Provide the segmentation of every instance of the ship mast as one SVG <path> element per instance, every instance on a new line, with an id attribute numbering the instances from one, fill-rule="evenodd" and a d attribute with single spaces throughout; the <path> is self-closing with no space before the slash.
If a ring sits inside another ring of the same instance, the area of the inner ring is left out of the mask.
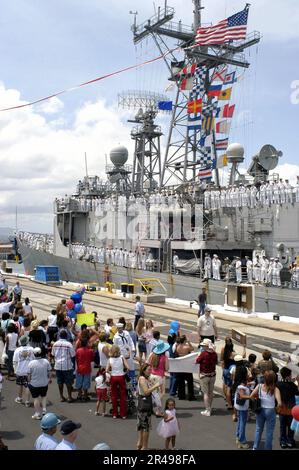
<path id="1" fill-rule="evenodd" d="M 224 44 L 194 47 L 194 40 L 197 29 L 201 25 L 202 0 L 192 0 L 194 10 L 193 25 L 183 25 L 181 21 L 177 23 L 173 21 L 175 10 L 168 6 L 166 1 L 163 9 L 158 8 L 158 13 L 139 25 L 135 23 L 132 29 L 134 34 L 134 44 L 138 43 L 147 37 L 151 35 L 161 54 L 164 54 L 164 60 L 171 75 L 169 79 L 176 84 L 177 90 L 173 105 L 173 109 L 166 146 L 164 161 L 162 166 L 161 187 L 165 187 L 169 184 L 184 184 L 197 181 L 198 170 L 207 166 L 203 164 L 207 149 L 201 145 L 202 133 L 200 129 L 189 129 L 188 124 L 188 103 L 190 99 L 190 91 L 180 89 L 180 75 L 173 75 L 171 62 L 181 62 L 176 56 L 176 52 L 167 46 L 166 38 L 172 38 L 179 44 L 184 52 L 184 66 L 188 67 L 194 63 L 207 69 L 206 78 L 203 82 L 204 92 L 203 96 L 207 96 L 213 72 L 217 69 L 229 65 L 236 67 L 248 68 L 250 64 L 245 57 L 244 51 L 260 41 L 260 34 L 256 32 L 251 33 L 246 39 L 235 44 L 230 43 Z M 212 139 L 211 151 L 217 159 L 215 131 L 213 127 L 210 132 Z M 215 171 L 216 186 L 219 186 L 218 170 Z M 206 116 L 213 123 L 213 110 Z M 212 98 L 207 98 L 206 105 L 211 104 Z"/>

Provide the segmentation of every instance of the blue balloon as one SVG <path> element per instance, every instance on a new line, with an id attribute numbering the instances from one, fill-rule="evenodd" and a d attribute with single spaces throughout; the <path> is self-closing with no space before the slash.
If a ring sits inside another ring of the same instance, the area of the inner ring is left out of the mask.
<path id="1" fill-rule="evenodd" d="M 82 296 L 81 294 L 76 292 L 77 293 L 73 293 L 70 297 L 73 301 L 76 304 L 81 302 L 82 300 Z"/>
<path id="2" fill-rule="evenodd" d="M 75 310 L 71 309 L 73 310 L 68 310 L 67 312 L 67 316 L 72 319 L 73 319 L 76 317 L 76 313 Z"/>
<path id="3" fill-rule="evenodd" d="M 77 313 L 80 313 L 82 309 L 83 305 L 82 307 L 82 303 L 76 303 L 74 307 L 74 311 Z"/>

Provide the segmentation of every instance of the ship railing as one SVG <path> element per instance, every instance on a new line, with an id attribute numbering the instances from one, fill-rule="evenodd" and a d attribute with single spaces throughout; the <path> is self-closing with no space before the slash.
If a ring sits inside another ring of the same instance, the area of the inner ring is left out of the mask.
<path id="1" fill-rule="evenodd" d="M 136 36 L 144 32 L 150 26 L 156 25 L 168 18 L 170 19 L 174 17 L 175 11 L 173 7 L 166 6 L 164 9 L 158 8 L 158 12 L 147 20 L 137 26 L 138 25 L 134 25 L 132 26 L 132 30 Z"/>
<path id="2" fill-rule="evenodd" d="M 105 170 L 106 173 L 109 173 L 115 171 L 115 172 L 119 170 L 121 172 L 125 171 L 126 172 L 131 173 L 134 166 L 127 164 L 118 168 L 113 165 L 106 165 Z"/>

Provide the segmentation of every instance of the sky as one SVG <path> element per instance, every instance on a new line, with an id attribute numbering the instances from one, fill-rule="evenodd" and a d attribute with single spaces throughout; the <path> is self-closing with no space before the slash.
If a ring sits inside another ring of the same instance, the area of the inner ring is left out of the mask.
<path id="1" fill-rule="evenodd" d="M 15 212 L 18 207 L 18 228 L 36 232 L 52 232 L 54 198 L 73 192 L 77 182 L 85 173 L 84 153 L 87 153 L 89 174 L 98 174 L 104 177 L 105 161 L 111 149 L 120 143 L 127 146 L 132 161 L 133 144 L 130 138 L 131 125 L 127 122 L 135 113 L 118 107 L 118 94 L 127 90 L 147 90 L 166 94 L 168 74 L 164 64 L 158 62 L 138 70 L 133 70 L 80 89 L 74 90 L 44 103 L 13 111 L 0 111 L 0 158 L 1 178 L 0 201 L 0 227 L 15 227 Z M 131 27 L 133 17 L 129 12 L 138 10 L 137 22 L 141 23 L 154 14 L 155 9 L 165 1 L 139 0 L 52 0 L 11 0 L 7 3 L 2 0 L 0 23 L 0 109 L 32 101 L 113 71 L 139 63 L 159 55 L 153 41 L 147 40 L 137 46 L 133 45 Z M 299 2 L 295 0 L 251 0 L 248 31 L 260 31 L 263 37 L 261 43 L 249 50 L 247 58 L 251 65 L 235 88 L 232 101 L 237 104 L 229 142 L 238 141 L 245 145 L 246 165 L 265 143 L 271 143 L 284 153 L 275 171 L 294 182 L 299 171 L 298 149 L 299 83 Z M 203 23 L 214 23 L 244 8 L 246 2 L 239 0 L 203 0 Z M 168 5 L 175 8 L 177 21 L 181 19 L 183 24 L 192 24 L 192 0 L 168 0 Z M 163 116 L 159 120 L 165 132 L 169 117 Z"/>

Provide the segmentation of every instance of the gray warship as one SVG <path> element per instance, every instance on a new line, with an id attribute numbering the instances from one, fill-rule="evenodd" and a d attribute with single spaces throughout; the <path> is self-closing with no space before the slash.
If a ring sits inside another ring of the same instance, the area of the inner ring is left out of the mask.
<path id="1" fill-rule="evenodd" d="M 119 95 L 119 105 L 136 109 L 131 136 L 135 145 L 132 165 L 128 163 L 128 150 L 120 145 L 110 152 L 110 164 L 106 166 L 107 180 L 86 174 L 78 183 L 73 195 L 54 200 L 54 228 L 53 235 L 18 232 L 16 238 L 26 273 L 33 275 L 37 265 L 58 266 L 62 280 L 83 283 L 98 283 L 102 285 L 108 280 L 117 285 L 154 277 L 159 280 L 168 297 L 192 301 L 197 298 L 202 287 L 207 287 L 209 304 L 226 305 L 232 310 L 250 313 L 265 312 L 298 317 L 299 285 L 299 179 L 295 188 L 274 172 L 283 153 L 268 143 L 254 155 L 246 173 L 240 169 L 244 160 L 244 147 L 238 143 L 228 143 L 228 125 L 234 109 L 229 104 L 231 89 L 241 68 L 245 70 L 250 66 L 245 53 L 262 38 L 258 32 L 248 33 L 241 39 L 208 43 L 201 40 L 201 36 L 213 34 L 201 24 L 202 0 L 193 0 L 194 20 L 190 27 L 174 21 L 175 11 L 166 4 L 151 18 L 138 26 L 136 12 L 132 30 L 135 44 L 151 36 L 164 60 L 173 92 L 173 99 L 155 93 L 131 91 Z M 159 112 L 169 112 L 170 128 L 166 132 L 155 122 Z M 246 17 L 246 26 L 249 4 L 243 11 L 227 19 L 227 25 L 234 25 Z M 220 185 L 220 174 L 226 170 L 226 185 Z M 165 156 L 161 150 L 161 139 L 164 134 L 166 138 Z M 175 40 L 179 47 L 173 49 L 167 44 L 168 39 Z"/>

